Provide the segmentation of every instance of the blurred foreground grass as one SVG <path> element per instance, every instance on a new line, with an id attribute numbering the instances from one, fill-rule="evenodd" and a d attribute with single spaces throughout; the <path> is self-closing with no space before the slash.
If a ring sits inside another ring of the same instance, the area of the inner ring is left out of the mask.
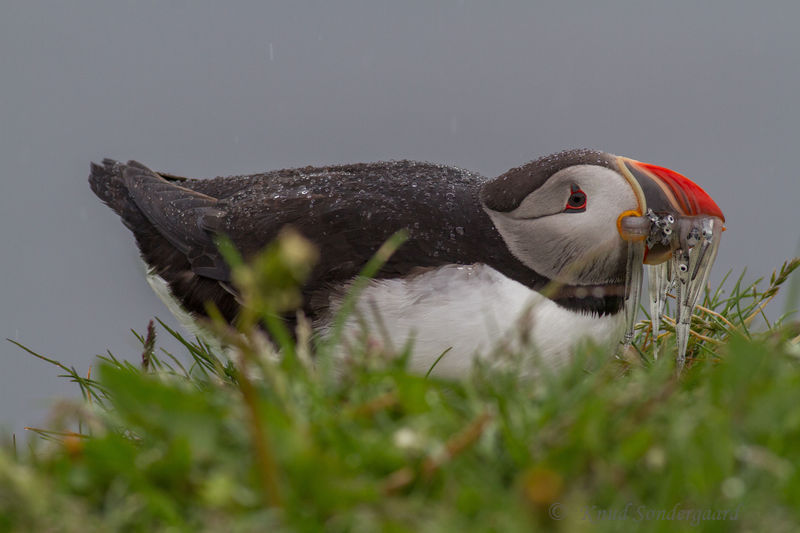
<path id="1" fill-rule="evenodd" d="M 87 376 L 48 358 L 80 386 L 84 398 L 55 407 L 52 425 L 27 445 L 8 439 L 0 451 L 0 531 L 800 531 L 800 322 L 767 322 L 762 309 L 800 262 L 789 261 L 769 279 L 746 287 L 740 279 L 708 293 L 694 318 L 687 370 L 677 379 L 674 373 L 674 331 L 665 323 L 658 360 L 653 362 L 649 322 L 638 324 L 638 356 L 624 362 L 590 345 L 560 371 L 539 370 L 536 378 L 520 379 L 521 367 L 531 361 L 530 354 L 503 354 L 503 367 L 477 365 L 470 379 L 452 381 L 407 373 L 404 354 L 385 354 L 367 340 L 334 368 L 331 344 L 311 345 L 309 328 L 302 321 L 296 343 L 272 316 L 294 302 L 298 269 L 314 255 L 290 235 L 274 245 L 253 268 L 246 267 L 229 251 L 240 289 L 253 310 L 235 332 L 218 321 L 210 326 L 233 347 L 231 361 L 200 340 L 190 341 L 161 324 L 187 348 L 186 358 L 158 350 L 152 322 L 139 338 L 144 348 L 136 364 L 106 354 Z M 287 356 L 279 361 L 254 323 L 266 321 Z M 368 268 L 375 269 L 398 242 L 390 242 Z"/>

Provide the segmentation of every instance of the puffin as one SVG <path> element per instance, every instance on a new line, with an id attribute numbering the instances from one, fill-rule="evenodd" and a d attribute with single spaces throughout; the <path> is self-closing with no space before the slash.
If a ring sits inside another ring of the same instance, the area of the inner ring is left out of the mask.
<path id="1" fill-rule="evenodd" d="M 725 220 L 719 207 L 703 189 L 683 175 L 666 168 L 596 150 L 576 149 L 545 156 L 491 178 L 461 168 L 408 160 L 285 169 L 249 175 L 196 179 L 155 171 L 136 161 L 91 163 L 89 182 L 92 191 L 119 216 L 133 234 L 148 271 L 148 280 L 184 325 L 207 316 L 206 303 L 212 301 L 226 320 L 234 322 L 241 309 L 229 268 L 217 247 L 216 235 L 226 235 L 245 258 L 251 258 L 277 237 L 283 228 L 289 225 L 314 244 L 320 256 L 302 290 L 302 309 L 320 340 L 331 335 L 333 320 L 354 280 L 379 247 L 398 230 L 407 231 L 407 239 L 358 295 L 354 313 L 345 320 L 344 339 L 369 339 L 389 351 L 411 346 L 408 363 L 412 371 L 448 377 L 464 376 L 479 358 L 491 364 L 510 351 L 528 350 L 548 366 L 557 367 L 569 360 L 579 343 L 589 341 L 610 347 L 619 342 L 625 323 L 626 297 L 630 299 L 630 270 L 646 264 L 661 265 L 675 256 L 669 239 L 653 239 L 654 221 L 703 218 Z M 631 250 L 646 238 L 643 253 L 631 256 Z"/>

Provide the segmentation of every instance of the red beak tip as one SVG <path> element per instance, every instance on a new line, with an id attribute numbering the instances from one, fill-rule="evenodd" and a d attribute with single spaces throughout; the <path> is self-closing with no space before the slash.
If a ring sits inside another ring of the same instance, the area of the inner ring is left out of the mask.
<path id="1" fill-rule="evenodd" d="M 704 215 L 718 217 L 724 222 L 725 218 L 721 210 L 714 200 L 698 185 L 684 176 L 670 169 L 646 163 L 636 162 L 645 170 L 660 179 L 671 191 L 680 207 L 689 216 Z"/>

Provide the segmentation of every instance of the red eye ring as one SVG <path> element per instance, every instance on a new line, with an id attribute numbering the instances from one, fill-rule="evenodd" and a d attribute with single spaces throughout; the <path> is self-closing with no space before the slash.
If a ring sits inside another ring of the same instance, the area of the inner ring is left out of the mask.
<path id="1" fill-rule="evenodd" d="M 586 211 L 587 200 L 587 196 L 585 192 L 581 190 L 579 186 L 573 184 L 570 189 L 571 193 L 567 201 L 564 212 L 569 213 L 577 213 Z"/>

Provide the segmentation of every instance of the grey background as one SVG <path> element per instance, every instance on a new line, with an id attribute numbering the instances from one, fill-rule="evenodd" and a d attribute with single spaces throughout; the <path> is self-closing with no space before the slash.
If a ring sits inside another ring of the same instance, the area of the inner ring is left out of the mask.
<path id="1" fill-rule="evenodd" d="M 544 154 L 574 147 L 593 147 L 674 168 L 702 184 L 729 217 L 713 279 L 729 269 L 767 274 L 796 251 L 798 231 L 798 134 L 800 80 L 797 2 L 505 2 L 308 2 L 110 1 L 41 2 L 4 0 L 0 14 L 0 337 L 11 337 L 84 372 L 107 347 L 122 357 L 137 358 L 138 349 L 129 327 L 142 331 L 153 314 L 175 323 L 146 284 L 130 233 L 89 191 L 86 181 L 89 160 L 136 158 L 157 169 L 198 177 L 250 172 L 301 165 L 408 158 L 451 164 L 494 175 Z M 0 343 L 0 425 L 19 434 L 23 425 L 45 424 L 46 407 L 54 397 L 77 395 L 77 388 L 57 377 L 58 371 L 4 341 Z"/>

